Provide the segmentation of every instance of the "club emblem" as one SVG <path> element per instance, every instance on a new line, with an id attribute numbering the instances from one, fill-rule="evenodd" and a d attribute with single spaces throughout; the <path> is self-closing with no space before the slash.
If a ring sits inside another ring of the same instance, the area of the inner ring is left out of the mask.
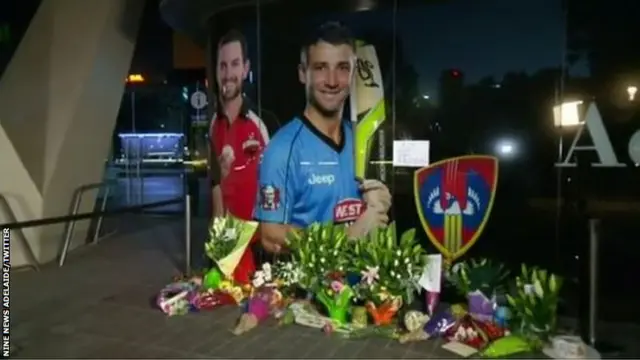
<path id="1" fill-rule="evenodd" d="M 414 191 L 416 205 L 420 219 L 429 239 L 450 263 L 470 249 L 480 236 L 489 217 L 496 191 L 498 175 L 498 161 L 495 157 L 474 155 L 453 158 L 441 161 L 417 171 L 414 176 Z"/>

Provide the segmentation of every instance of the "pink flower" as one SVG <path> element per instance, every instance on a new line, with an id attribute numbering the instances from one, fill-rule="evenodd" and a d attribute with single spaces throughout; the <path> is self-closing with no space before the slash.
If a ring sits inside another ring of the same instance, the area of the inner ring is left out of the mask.
<path id="1" fill-rule="evenodd" d="M 338 281 L 332 281 L 331 284 L 331 288 L 334 292 L 339 293 L 344 289 L 344 284 Z"/>

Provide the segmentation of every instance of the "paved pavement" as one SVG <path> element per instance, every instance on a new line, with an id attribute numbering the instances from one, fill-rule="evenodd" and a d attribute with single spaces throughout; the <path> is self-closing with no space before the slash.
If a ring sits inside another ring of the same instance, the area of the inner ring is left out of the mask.
<path id="1" fill-rule="evenodd" d="M 64 267 L 45 266 L 41 272 L 19 271 L 12 273 L 11 284 L 11 342 L 18 347 L 13 358 L 274 358 L 457 358 L 441 349 L 439 341 L 429 341 L 407 345 L 381 339 L 345 340 L 327 336 L 314 330 L 293 325 L 280 328 L 270 322 L 242 336 L 234 337 L 229 330 L 239 316 L 239 309 L 231 307 L 221 308 L 211 312 L 172 317 L 168 317 L 151 307 L 152 298 L 172 277 L 180 272 L 177 265 L 182 263 L 183 226 L 180 219 L 154 218 L 147 215 L 119 220 L 136 226 L 121 227 L 119 236 L 108 239 L 96 246 L 90 246 L 72 253 Z M 194 234 L 203 233 L 204 222 L 194 223 Z"/>

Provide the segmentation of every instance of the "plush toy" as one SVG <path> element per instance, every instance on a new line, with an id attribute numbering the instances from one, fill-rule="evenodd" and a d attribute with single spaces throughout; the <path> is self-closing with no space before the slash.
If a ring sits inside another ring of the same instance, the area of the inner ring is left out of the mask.
<path id="1" fill-rule="evenodd" d="M 404 334 L 399 336 L 399 342 L 403 344 L 408 342 L 417 341 L 421 341 L 429 339 L 429 335 L 424 329 L 424 327 L 431 317 L 418 311 L 408 311 L 404 317 L 404 323 L 405 327 L 408 332 Z"/>
<path id="2" fill-rule="evenodd" d="M 248 331 L 254 328 L 262 321 L 268 318 L 271 313 L 272 307 L 274 304 L 274 300 L 278 299 L 275 289 L 269 288 L 263 288 L 256 291 L 248 301 L 247 310 L 241 317 L 237 325 L 233 331 L 233 335 L 239 335 Z"/>

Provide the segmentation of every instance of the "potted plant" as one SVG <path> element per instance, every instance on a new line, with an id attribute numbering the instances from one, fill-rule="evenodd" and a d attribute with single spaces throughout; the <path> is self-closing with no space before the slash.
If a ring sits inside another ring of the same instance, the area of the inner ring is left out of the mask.
<path id="1" fill-rule="evenodd" d="M 217 289 L 224 278 L 231 279 L 234 271 L 243 253 L 248 245 L 258 226 L 257 222 L 251 222 L 238 219 L 230 215 L 222 217 L 217 217 L 213 219 L 209 228 L 209 239 L 205 244 L 205 255 L 214 261 L 215 266 L 206 273 L 203 280 L 203 285 L 205 289 Z"/>
<path id="2" fill-rule="evenodd" d="M 305 230 L 291 232 L 287 238 L 287 243 L 291 251 L 293 262 L 299 269 L 299 275 L 298 282 L 301 287 L 314 295 L 317 300 L 325 307 L 330 318 L 339 324 L 346 324 L 350 306 L 354 293 L 352 288 L 347 284 L 346 273 L 350 260 L 347 235 L 344 225 L 324 224 L 315 223 Z"/>
<path id="3" fill-rule="evenodd" d="M 408 230 L 398 240 L 395 225 L 391 224 L 388 228 L 381 229 L 353 243 L 353 256 L 352 271 L 361 275 L 361 280 L 355 287 L 359 298 L 365 301 L 365 305 L 375 324 L 380 325 L 389 325 L 402 305 L 411 303 L 414 297 L 414 293 L 419 287 L 417 283 L 426 265 L 426 253 L 420 244 L 415 240 L 415 229 Z"/>
<path id="4" fill-rule="evenodd" d="M 541 348 L 542 345 L 548 341 L 549 337 L 555 329 L 556 325 L 558 304 L 560 300 L 559 294 L 563 282 L 562 278 L 554 274 L 549 274 L 547 270 L 535 268 L 528 269 L 524 263 L 521 268 L 521 274 L 515 279 L 515 292 L 511 295 L 507 295 L 507 300 L 514 314 L 514 319 L 516 322 L 516 328 L 519 329 L 524 337 L 530 340 L 531 345 L 536 348 Z"/>
<path id="5" fill-rule="evenodd" d="M 488 320 L 492 319 L 496 305 L 496 298 L 505 292 L 504 284 L 510 272 L 503 265 L 495 263 L 488 259 L 484 258 L 479 260 L 474 259 L 456 264 L 452 269 L 448 277 L 448 281 L 455 287 L 460 294 L 467 297 L 469 312 L 471 315 L 480 320 Z"/>

